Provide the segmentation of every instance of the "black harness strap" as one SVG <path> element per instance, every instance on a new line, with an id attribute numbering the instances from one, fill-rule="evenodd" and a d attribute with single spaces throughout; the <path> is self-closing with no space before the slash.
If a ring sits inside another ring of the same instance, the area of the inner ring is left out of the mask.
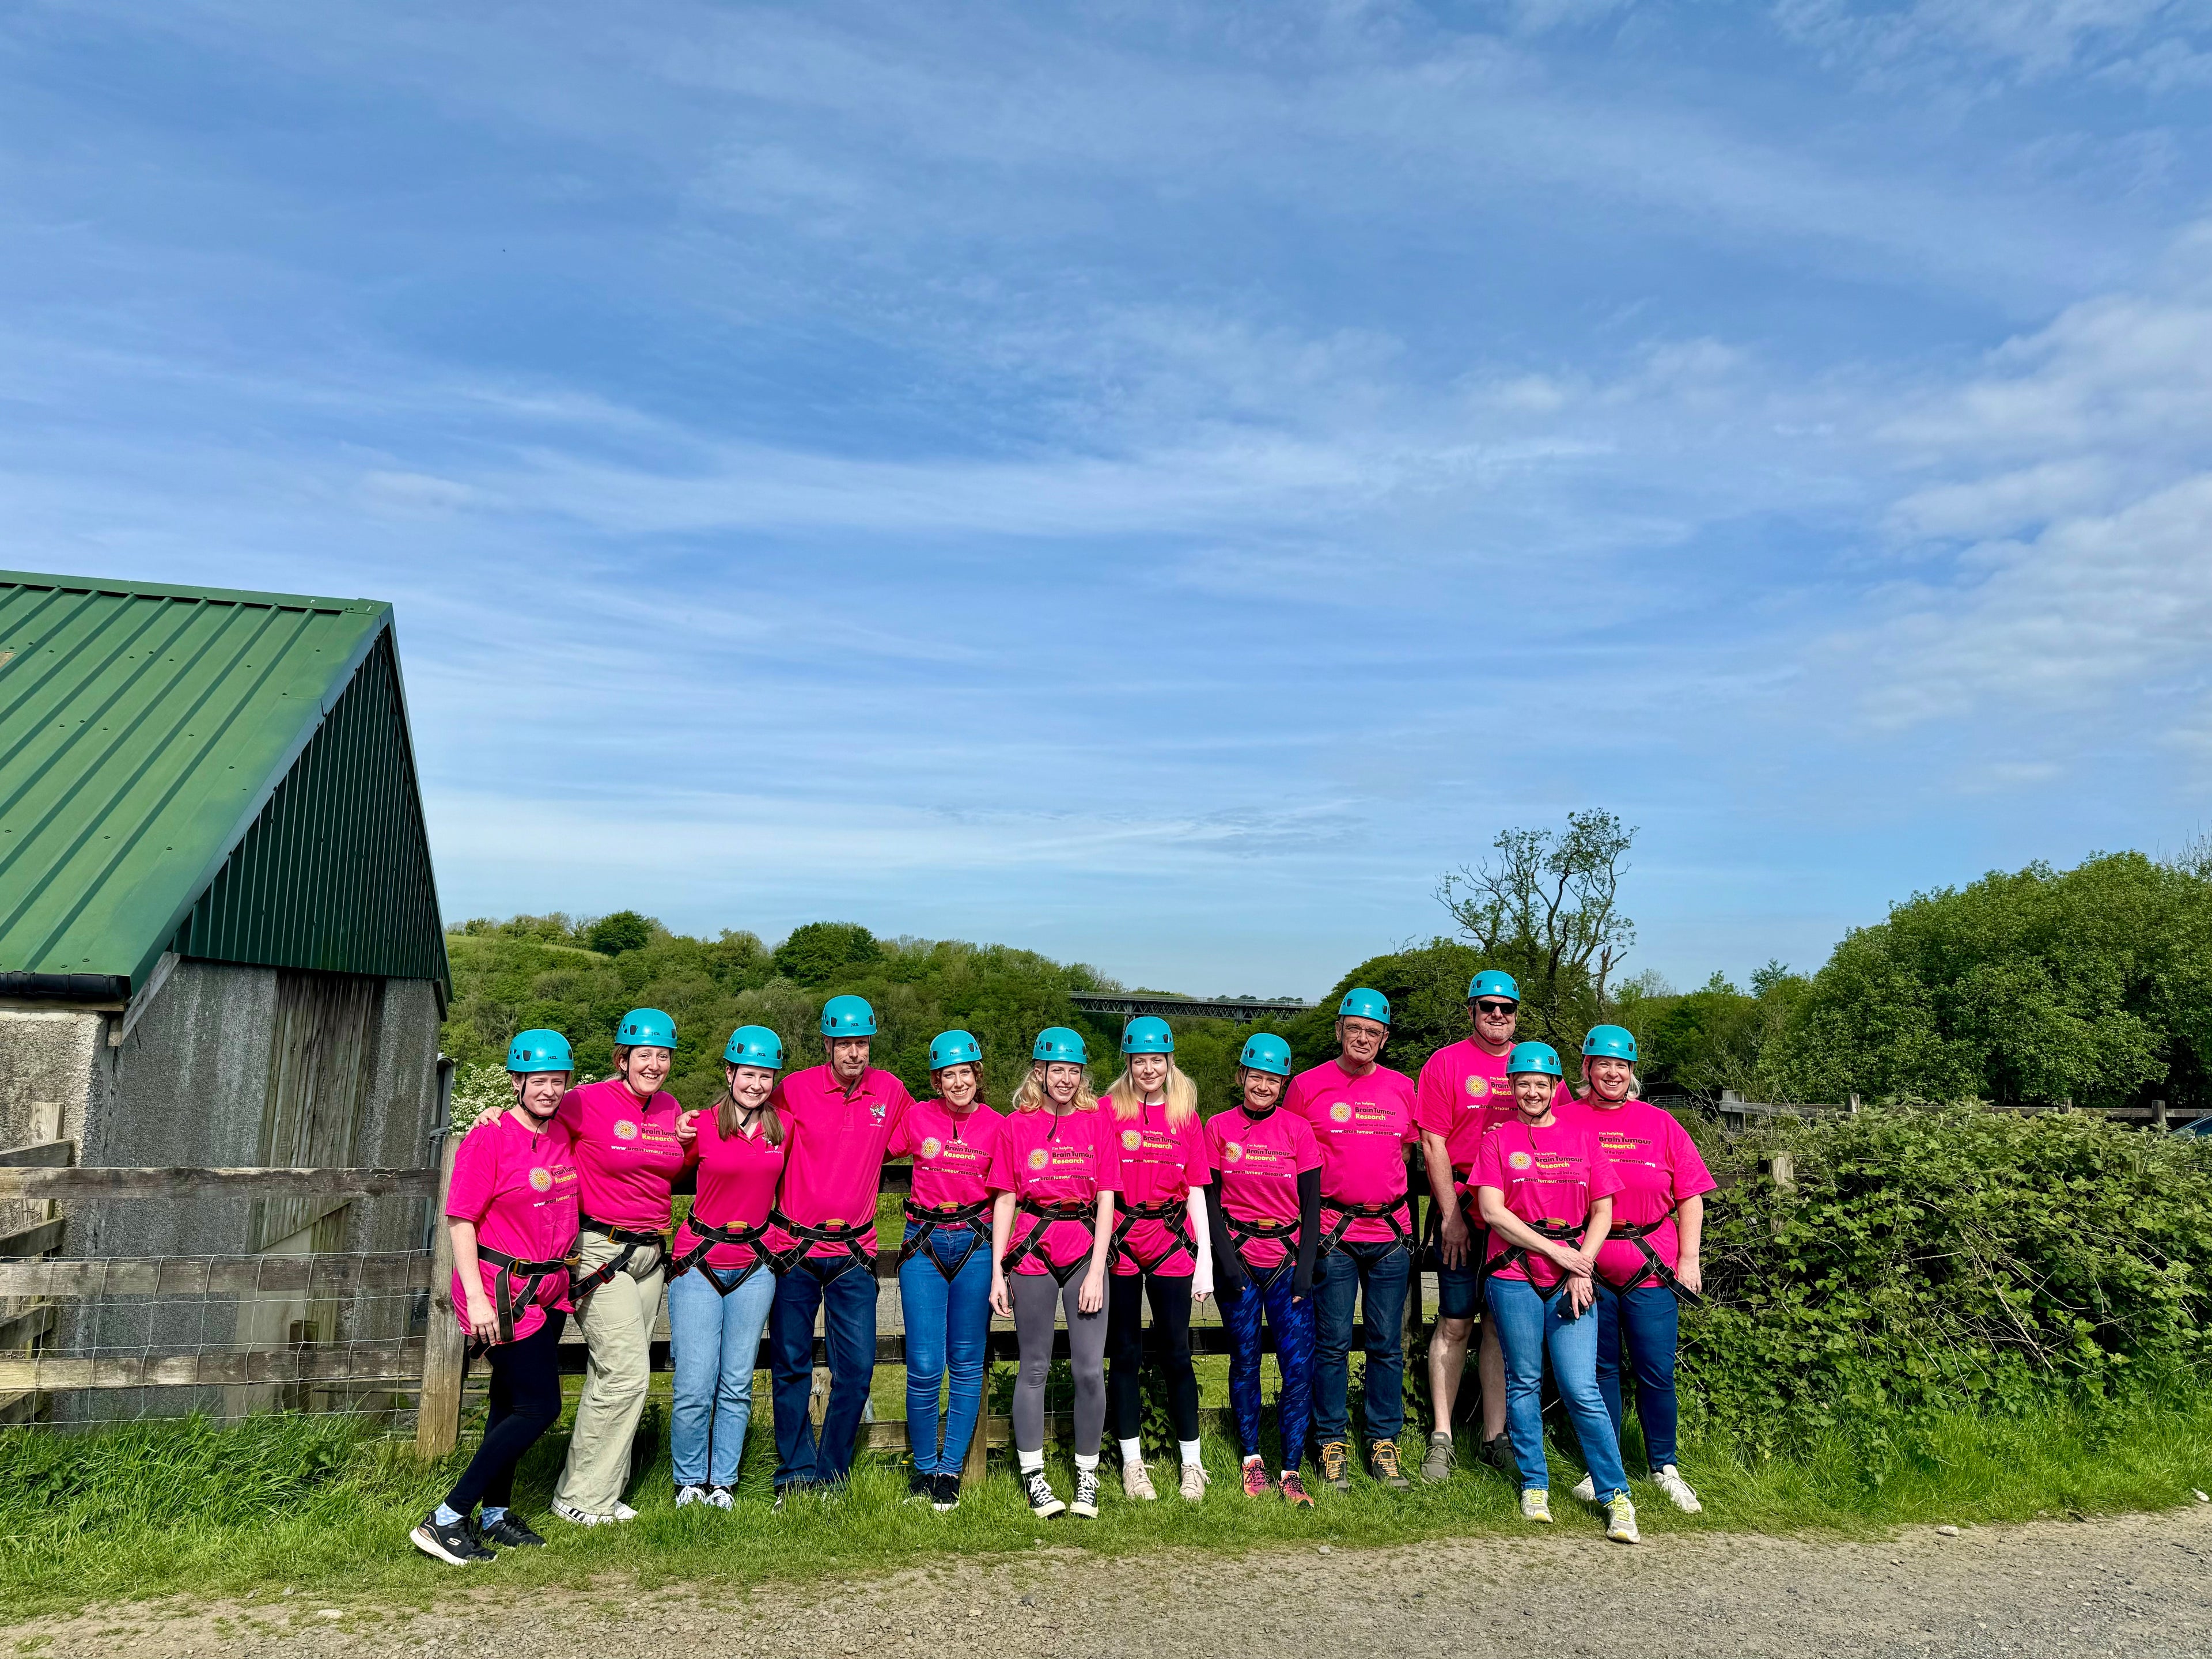
<path id="1" fill-rule="evenodd" d="M 769 1224 L 782 1229 L 796 1241 L 793 1249 L 771 1261 L 779 1277 L 804 1264 L 812 1272 L 810 1244 L 826 1243 L 842 1246 L 848 1255 L 842 1260 L 832 1259 L 836 1268 L 824 1278 L 825 1284 L 856 1266 L 873 1271 L 875 1230 L 873 1222 L 814 1225 L 796 1223 L 778 1207 L 771 1212 Z"/>
<path id="2" fill-rule="evenodd" d="M 1493 1275 L 1506 1264 L 1520 1266 L 1531 1288 L 1536 1290 L 1547 1305 L 1568 1285 L 1568 1276 L 1563 1273 L 1548 1289 L 1536 1284 L 1529 1246 L 1509 1243 L 1505 1250 L 1493 1261 L 1487 1271 Z M 1523 1224 L 1553 1242 L 1564 1242 L 1577 1237 L 1583 1230 L 1583 1224 L 1544 1220 L 1525 1220 Z"/>
<path id="3" fill-rule="evenodd" d="M 1044 1240 L 1052 1223 L 1072 1220 L 1083 1223 L 1087 1236 L 1085 1249 L 1065 1267 L 1054 1264 L 1048 1255 L 1040 1256 L 1058 1285 L 1063 1286 L 1086 1262 L 1097 1239 L 1095 1203 L 1040 1204 L 1024 1197 L 1017 1197 L 1017 1209 L 1034 1218 L 1038 1224 L 1000 1260 L 1001 1271 L 1011 1274 L 1031 1255 L 1040 1255 Z"/>
<path id="4" fill-rule="evenodd" d="M 1613 1288 L 1624 1294 L 1648 1285 L 1659 1285 L 1671 1291 L 1680 1300 L 1703 1301 L 1698 1293 L 1689 1290 L 1649 1243 L 1649 1237 L 1678 1214 L 1671 1208 L 1665 1216 L 1647 1224 L 1621 1224 L 1614 1225 L 1608 1233 L 1608 1240 L 1618 1238 L 1635 1244 L 1645 1261 L 1625 1283 Z"/>
<path id="5" fill-rule="evenodd" d="M 745 1246 L 754 1249 L 754 1260 L 739 1270 L 716 1270 L 709 1265 L 704 1269 L 707 1280 L 724 1297 L 742 1285 L 769 1260 L 764 1241 L 769 1224 L 765 1222 L 757 1226 L 720 1226 L 702 1221 L 694 1214 L 686 1221 L 696 1241 L 691 1248 L 673 1261 L 667 1274 L 671 1283 L 703 1262 L 713 1248 L 719 1244 Z M 725 1285 L 718 1273 L 726 1271 L 735 1271 L 738 1277 Z"/>
<path id="6" fill-rule="evenodd" d="M 1220 1217 L 1242 1269 L 1261 1290 L 1270 1290 L 1285 1272 L 1295 1268 L 1297 1252 L 1292 1243 L 1300 1233 L 1299 1221 L 1273 1222 L 1242 1220 L 1223 1208 Z M 1288 1245 L 1281 1260 L 1269 1269 L 1256 1269 L 1246 1256 L 1244 1246 L 1253 1241 L 1276 1241 Z"/>
<path id="7" fill-rule="evenodd" d="M 1402 1248 L 1411 1255 L 1416 1247 L 1412 1230 L 1409 1195 L 1405 1194 L 1380 1205 L 1349 1205 L 1323 1199 L 1322 1208 L 1337 1212 L 1335 1221 L 1327 1224 L 1317 1244 L 1316 1259 L 1325 1256 L 1345 1242 L 1345 1236 L 1353 1221 L 1360 1219 L 1387 1219 L 1390 1224 L 1394 1248 Z"/>
<path id="8" fill-rule="evenodd" d="M 477 1248 L 478 1258 L 494 1264 L 493 1300 L 499 1323 L 499 1343 L 514 1342 L 515 1318 L 521 1310 L 535 1301 L 543 1285 L 556 1273 L 567 1276 L 576 1265 L 572 1258 L 529 1261 L 480 1243 Z"/>
<path id="9" fill-rule="evenodd" d="M 625 1270 L 639 1249 L 650 1246 L 666 1255 L 667 1239 L 661 1232 L 627 1229 L 586 1217 L 580 1221 L 580 1231 L 597 1233 L 623 1244 L 623 1251 L 605 1263 L 573 1280 L 571 1296 L 586 1295 Z"/>
<path id="10" fill-rule="evenodd" d="M 994 1200 L 988 1198 L 966 1205 L 931 1208 L 915 1205 L 910 1198 L 902 1202 L 904 1217 L 919 1230 L 902 1243 L 896 1261 L 902 1267 L 916 1254 L 926 1254 L 948 1284 L 953 1281 L 983 1241 L 976 1224 L 991 1209 Z M 967 1246 L 949 1268 L 940 1256 L 927 1248 L 933 1234 L 939 1229 L 964 1231 L 968 1235 Z"/>
<path id="11" fill-rule="evenodd" d="M 1194 1262 L 1198 1248 L 1188 1229 L 1188 1200 L 1165 1200 L 1157 1205 L 1128 1205 L 1117 1194 L 1117 1218 L 1109 1246 L 1109 1260 L 1127 1259 L 1143 1273 L 1152 1273 L 1179 1248 L 1190 1253 Z M 1146 1263 L 1126 1241 L 1139 1220 L 1154 1220 L 1166 1223 L 1173 1242 L 1152 1261 Z"/>

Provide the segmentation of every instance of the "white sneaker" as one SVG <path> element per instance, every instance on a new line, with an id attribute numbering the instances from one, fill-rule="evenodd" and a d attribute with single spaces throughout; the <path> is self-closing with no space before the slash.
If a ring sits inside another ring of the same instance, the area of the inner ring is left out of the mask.
<path id="1" fill-rule="evenodd" d="M 1592 1503 L 1595 1501 L 1594 1477 L 1587 1473 L 1572 1489 L 1571 1494 L 1576 1499 L 1586 1503 Z"/>
<path id="2" fill-rule="evenodd" d="M 1521 1493 L 1520 1513 L 1524 1520 L 1546 1524 L 1553 1524 L 1553 1518 L 1550 1511 L 1547 1489 L 1527 1488 Z"/>
<path id="3" fill-rule="evenodd" d="M 1125 1462 L 1121 1470 L 1125 1497 L 1130 1500 L 1150 1502 L 1157 1500 L 1157 1493 L 1146 1463 L 1141 1461 Z"/>
<path id="4" fill-rule="evenodd" d="M 638 1519 L 638 1511 L 618 1499 L 613 1507 L 612 1520 L 617 1522 L 627 1522 Z"/>
<path id="5" fill-rule="evenodd" d="M 1613 1498 L 1607 1505 L 1607 1524 L 1606 1535 L 1611 1540 L 1632 1544 L 1641 1541 L 1633 1503 L 1626 1492 Z"/>
<path id="6" fill-rule="evenodd" d="M 1073 1496 L 1067 1508 L 1072 1516 L 1085 1518 L 1097 1518 L 1098 1512 L 1099 1477 L 1095 1468 L 1078 1470 Z"/>
<path id="7" fill-rule="evenodd" d="M 1680 1476 L 1676 1466 L 1670 1463 L 1661 1468 L 1652 1478 L 1660 1489 L 1683 1512 L 1692 1514 L 1701 1513 L 1702 1505 L 1696 1493 Z"/>
<path id="8" fill-rule="evenodd" d="M 708 1493 L 703 1486 L 695 1484 L 689 1484 L 679 1488 L 675 1498 L 675 1506 L 680 1509 L 706 1501 Z"/>
<path id="9" fill-rule="evenodd" d="M 733 1506 L 733 1494 L 731 1489 L 726 1486 L 715 1486 L 709 1491 L 705 1500 L 708 1504 L 722 1510 L 730 1510 Z"/>
<path id="10" fill-rule="evenodd" d="M 550 1511 L 556 1517 L 572 1524 L 586 1527 L 594 1527 L 611 1523 L 613 1517 L 585 1511 L 567 1501 L 556 1499 L 550 1505 Z"/>
<path id="11" fill-rule="evenodd" d="M 1202 1467 L 1196 1464 L 1187 1463 L 1181 1466 L 1180 1494 L 1182 1499 L 1188 1502 L 1196 1502 L 1203 1499 L 1209 1482 L 1209 1477 Z"/>
<path id="12" fill-rule="evenodd" d="M 1054 1492 L 1042 1468 L 1030 1472 L 1024 1478 L 1025 1495 L 1034 1515 L 1041 1520 L 1060 1515 L 1066 1507 Z"/>

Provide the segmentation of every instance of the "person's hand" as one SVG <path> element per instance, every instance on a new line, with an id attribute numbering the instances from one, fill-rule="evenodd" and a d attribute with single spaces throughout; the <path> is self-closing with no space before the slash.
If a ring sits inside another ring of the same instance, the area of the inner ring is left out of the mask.
<path id="1" fill-rule="evenodd" d="M 1559 1242 L 1547 1240 L 1545 1254 L 1564 1276 L 1571 1277 L 1588 1273 L 1589 1267 L 1581 1251 Z"/>
<path id="2" fill-rule="evenodd" d="M 1702 1295 L 1702 1270 L 1700 1262 L 1696 1258 L 1685 1258 L 1679 1262 L 1675 1270 L 1675 1276 L 1685 1290 L 1694 1295 Z"/>
<path id="3" fill-rule="evenodd" d="M 465 1325 L 469 1334 L 474 1339 L 487 1342 L 496 1342 L 500 1334 L 500 1324 L 496 1310 L 490 1301 L 479 1288 L 470 1292 L 466 1297 Z"/>
<path id="4" fill-rule="evenodd" d="M 1009 1289 L 1004 1271 L 995 1263 L 993 1267 L 989 1302 L 994 1313 L 1001 1317 L 1012 1317 L 1012 1311 Z"/>
<path id="5" fill-rule="evenodd" d="M 1593 1281 L 1586 1273 L 1570 1276 L 1565 1294 L 1568 1297 L 1571 1315 L 1577 1319 L 1586 1313 L 1595 1300 L 1595 1288 Z"/>
<path id="6" fill-rule="evenodd" d="M 695 1109 L 680 1113 L 675 1125 L 675 1135 L 680 1146 L 690 1146 L 696 1139 L 697 1133 L 695 1121 L 698 1114 Z"/>
<path id="7" fill-rule="evenodd" d="M 1462 1210 L 1455 1200 L 1443 1210 L 1440 1233 L 1441 1258 L 1445 1266 L 1455 1267 L 1463 1265 L 1468 1259 L 1470 1242 L 1470 1231 Z"/>
<path id="8" fill-rule="evenodd" d="M 1098 1312 L 1104 1306 L 1104 1270 L 1103 1266 L 1094 1266 L 1086 1272 L 1079 1289 L 1078 1305 L 1079 1312 L 1088 1314 Z"/>

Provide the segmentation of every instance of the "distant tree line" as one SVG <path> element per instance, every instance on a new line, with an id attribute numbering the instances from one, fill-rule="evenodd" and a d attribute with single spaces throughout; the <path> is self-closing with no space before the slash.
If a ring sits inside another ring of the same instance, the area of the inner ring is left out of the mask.
<path id="1" fill-rule="evenodd" d="M 1383 990 L 1396 1012 L 1388 1062 L 1412 1072 L 1435 1049 L 1466 1036 L 1465 988 L 1479 968 L 1505 968 L 1522 985 L 1522 1034 L 1552 1042 L 1571 1060 L 1589 1025 L 1607 1019 L 1637 1033 L 1645 1092 L 1808 1101 L 2129 1104 L 2161 1097 L 2179 1109 L 2212 1103 L 2212 857 L 2201 850 L 2164 863 L 2133 852 L 2099 856 L 2066 872 L 2040 865 L 1915 896 L 1842 940 L 1826 965 L 1809 976 L 1771 962 L 1741 988 L 1720 975 L 1685 993 L 1651 974 L 1617 978 L 1635 933 L 1619 901 L 1632 831 L 1607 812 L 1572 813 L 1564 831 L 1514 830 L 1498 836 L 1487 860 L 1448 876 L 1438 889 L 1456 933 L 1399 947 L 1353 966 L 1310 1012 L 1285 1022 L 1176 1021 L 1180 1058 L 1209 1111 L 1230 1102 L 1237 1051 L 1254 1030 L 1279 1030 L 1304 1066 L 1330 1055 L 1334 1001 L 1354 983 Z M 541 1024 L 568 1032 L 586 1073 L 604 1074 L 619 1015 L 641 1003 L 672 1012 L 684 1038 L 671 1086 L 689 1104 L 705 1104 L 720 1087 L 720 1048 L 735 1024 L 757 1022 L 778 1030 L 798 1064 L 817 1058 L 817 1014 L 824 996 L 848 990 L 869 997 L 882 1024 L 877 1060 L 918 1091 L 927 1088 L 927 1043 L 939 1030 L 964 1025 L 982 1041 L 989 1097 L 1003 1103 L 1026 1067 L 1029 1042 L 1044 1024 L 1070 1024 L 1090 1038 L 1102 1081 L 1114 1068 L 1119 1022 L 1079 1011 L 1073 994 L 1124 988 L 1091 968 L 1004 946 L 878 937 L 857 922 L 811 922 L 770 949 L 751 933 L 726 931 L 713 940 L 674 934 L 651 918 L 629 909 L 588 920 L 557 915 L 467 921 L 449 934 L 456 988 L 443 1042 L 463 1064 L 496 1064 L 512 1032 Z"/>

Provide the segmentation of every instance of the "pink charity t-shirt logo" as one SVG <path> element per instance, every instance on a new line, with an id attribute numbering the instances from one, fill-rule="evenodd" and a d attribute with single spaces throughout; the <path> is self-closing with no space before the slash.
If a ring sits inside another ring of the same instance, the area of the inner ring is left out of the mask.
<path id="1" fill-rule="evenodd" d="M 1049 1161 L 1048 1154 L 1046 1149 L 1040 1147 L 1032 1150 L 1027 1157 L 1027 1167 L 1033 1171 L 1042 1171 L 1047 1168 Z"/>
<path id="2" fill-rule="evenodd" d="M 1329 1109 L 1328 1115 L 1333 1121 L 1340 1124 L 1350 1122 L 1353 1115 L 1353 1107 L 1349 1102 L 1340 1101 L 1333 1104 Z"/>
<path id="3" fill-rule="evenodd" d="M 550 1191 L 553 1183 L 552 1175 L 550 1170 L 542 1166 L 531 1169 L 528 1177 L 529 1183 L 533 1190 L 541 1194 Z"/>
<path id="4" fill-rule="evenodd" d="M 924 1139 L 918 1149 L 922 1158 L 933 1160 L 938 1158 L 942 1151 L 942 1143 L 938 1138 L 932 1136 Z"/>
<path id="5" fill-rule="evenodd" d="M 1466 1091 L 1470 1097 L 1477 1100 L 1486 1099 L 1490 1093 L 1490 1080 L 1479 1073 L 1467 1077 L 1465 1084 Z"/>
<path id="6" fill-rule="evenodd" d="M 1224 1150 L 1224 1159 L 1231 1163 L 1240 1162 L 1243 1156 L 1243 1149 L 1241 1143 L 1232 1142 L 1225 1143 Z"/>
<path id="7" fill-rule="evenodd" d="M 871 1103 L 870 1111 L 872 1122 L 879 1124 L 884 1121 L 887 1109 L 887 1103 L 879 1101 Z"/>
<path id="8" fill-rule="evenodd" d="M 640 1126 L 635 1121 L 624 1119 L 617 1121 L 613 1127 L 613 1133 L 617 1139 L 627 1141 L 636 1139 L 640 1132 Z"/>
<path id="9" fill-rule="evenodd" d="M 1507 1161 L 1510 1166 L 1516 1170 L 1525 1170 L 1531 1167 L 1533 1160 L 1529 1153 L 1523 1151 L 1516 1151 L 1509 1154 Z"/>
<path id="10" fill-rule="evenodd" d="M 1141 1131 L 1131 1129 L 1122 1131 L 1121 1137 L 1121 1144 L 1124 1151 L 1133 1152 L 1139 1150 L 1142 1145 L 1143 1138 Z"/>

